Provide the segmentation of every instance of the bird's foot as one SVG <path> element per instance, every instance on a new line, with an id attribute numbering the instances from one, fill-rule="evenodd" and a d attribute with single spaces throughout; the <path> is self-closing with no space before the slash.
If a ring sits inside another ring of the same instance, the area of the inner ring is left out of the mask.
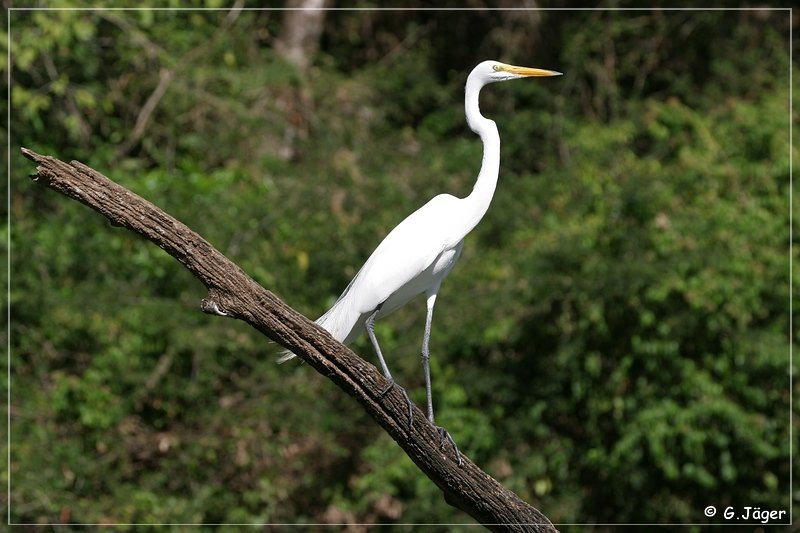
<path id="1" fill-rule="evenodd" d="M 388 379 L 389 383 L 387 387 L 381 392 L 381 398 L 385 397 L 392 388 L 397 388 L 401 392 L 403 396 L 406 401 L 408 409 L 408 425 L 407 429 L 411 429 L 413 421 L 413 404 L 410 399 L 406 391 L 403 387 L 399 385 L 392 379 Z"/>
<path id="2" fill-rule="evenodd" d="M 462 467 L 462 460 L 461 455 L 457 446 L 454 440 L 447 430 L 439 426 L 435 426 L 439 434 L 440 440 L 440 448 L 443 448 L 445 441 L 449 443 L 453 448 L 456 458 L 458 465 Z"/>

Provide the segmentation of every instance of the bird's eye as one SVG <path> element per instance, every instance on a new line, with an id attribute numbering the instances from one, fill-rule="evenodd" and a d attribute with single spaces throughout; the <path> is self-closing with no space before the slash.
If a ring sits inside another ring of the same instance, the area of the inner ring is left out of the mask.
<path id="1" fill-rule="evenodd" d="M 493 65 L 493 69 L 494 71 L 498 71 L 501 70 L 501 66 L 499 65 Z"/>

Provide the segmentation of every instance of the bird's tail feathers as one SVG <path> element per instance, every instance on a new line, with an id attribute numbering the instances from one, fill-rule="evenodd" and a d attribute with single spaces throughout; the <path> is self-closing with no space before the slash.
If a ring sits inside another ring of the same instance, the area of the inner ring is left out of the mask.
<path id="1" fill-rule="evenodd" d="M 353 309 L 345 297 L 338 300 L 328 311 L 314 322 L 329 332 L 338 341 L 348 344 L 354 340 L 357 335 L 358 327 L 358 323 L 362 315 Z M 289 350 L 283 350 L 277 359 L 277 363 L 282 364 L 296 357 L 294 353 Z"/>
<path id="2" fill-rule="evenodd" d="M 278 364 L 282 364 L 296 357 L 296 354 L 287 349 L 287 350 L 282 351 L 276 361 Z"/>

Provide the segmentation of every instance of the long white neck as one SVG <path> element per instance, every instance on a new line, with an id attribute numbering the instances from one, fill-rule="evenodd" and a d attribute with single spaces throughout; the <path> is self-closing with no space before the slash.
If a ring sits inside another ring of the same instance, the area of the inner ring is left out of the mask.
<path id="1" fill-rule="evenodd" d="M 489 208 L 496 186 L 499 172 L 500 154 L 500 137 L 495 122 L 482 116 L 479 107 L 479 94 L 483 84 L 470 77 L 466 83 L 465 96 L 465 109 L 468 125 L 482 140 L 484 149 L 481 167 L 478 177 L 472 192 L 462 200 L 465 209 L 464 213 L 467 218 L 467 233 L 477 225 Z"/>

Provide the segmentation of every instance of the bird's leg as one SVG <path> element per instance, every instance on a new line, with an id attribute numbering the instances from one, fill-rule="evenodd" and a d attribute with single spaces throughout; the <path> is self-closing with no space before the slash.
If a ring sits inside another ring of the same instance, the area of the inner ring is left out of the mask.
<path id="1" fill-rule="evenodd" d="M 377 315 L 383 306 L 379 305 L 371 315 L 369 315 L 365 322 L 365 327 L 371 342 L 377 355 L 385 377 L 387 380 L 393 383 L 394 381 L 383 357 L 381 350 L 374 332 L 374 326 Z M 385 390 L 383 394 L 387 393 Z"/>
<path id="2" fill-rule="evenodd" d="M 436 426 L 433 412 L 432 393 L 429 358 L 430 360 L 429 345 L 433 311 L 437 294 L 428 294 L 426 323 L 421 352 L 422 363 L 424 375 L 427 400 L 427 414 L 429 422 L 435 426 L 440 436 L 440 447 L 443 447 L 445 440 L 450 443 L 454 450 L 458 465 L 462 465 L 461 455 L 454 440 L 447 430 L 440 426 Z"/>
<path id="3" fill-rule="evenodd" d="M 374 330 L 374 325 L 376 317 L 382 307 L 382 303 L 375 310 L 365 321 L 365 327 L 371 342 L 379 360 L 384 375 L 389 384 L 381 393 L 381 397 L 385 396 L 393 387 L 397 387 L 403 395 L 407 403 L 408 409 L 408 428 L 411 428 L 413 420 L 413 405 L 407 393 L 404 388 L 396 384 L 388 368 L 377 340 Z"/>
<path id="4" fill-rule="evenodd" d="M 427 308 L 427 314 L 423 342 L 421 350 L 421 356 L 424 375 L 426 393 L 427 407 L 427 416 L 430 423 L 435 425 L 432 400 L 432 392 L 429 361 L 430 357 L 429 350 L 429 344 L 432 318 L 436 295 L 428 297 Z"/>

